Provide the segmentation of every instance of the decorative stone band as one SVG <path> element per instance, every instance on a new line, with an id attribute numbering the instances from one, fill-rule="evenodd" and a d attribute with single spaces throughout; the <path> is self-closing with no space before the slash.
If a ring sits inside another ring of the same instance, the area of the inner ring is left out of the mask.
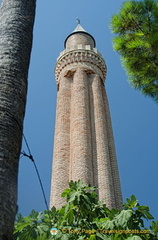
<path id="1" fill-rule="evenodd" d="M 75 50 L 67 52 L 59 57 L 55 68 L 55 73 L 57 85 L 59 83 L 58 80 L 60 74 L 63 69 L 69 65 L 75 63 L 84 63 L 91 68 L 97 70 L 102 80 L 105 81 L 106 73 L 106 65 L 104 60 L 101 56 L 97 54 L 93 51 L 87 50 L 81 50 L 77 49 L 79 50 Z"/>

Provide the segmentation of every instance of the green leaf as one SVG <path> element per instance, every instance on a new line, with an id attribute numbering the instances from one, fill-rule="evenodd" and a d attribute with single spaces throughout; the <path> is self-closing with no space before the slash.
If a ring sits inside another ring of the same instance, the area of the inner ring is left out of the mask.
<path id="1" fill-rule="evenodd" d="M 65 189 L 61 195 L 62 197 L 66 197 L 70 194 L 71 190 L 69 189 Z"/>
<path id="2" fill-rule="evenodd" d="M 42 223 L 38 226 L 37 225 L 37 229 L 39 234 L 43 234 L 45 232 L 49 231 L 50 229 L 46 224 Z"/>
<path id="3" fill-rule="evenodd" d="M 136 235 L 130 237 L 128 237 L 127 240 L 142 240 L 142 238 Z"/>
<path id="4" fill-rule="evenodd" d="M 42 235 L 37 237 L 36 240 L 46 240 L 53 239 L 49 237 L 48 238 L 47 233 L 43 234 Z"/>
<path id="5" fill-rule="evenodd" d="M 149 210 L 150 210 L 148 206 L 138 206 L 138 211 L 143 214 L 143 216 L 147 219 L 153 219 L 153 217 L 150 213 Z"/>
<path id="6" fill-rule="evenodd" d="M 89 239 L 90 240 L 96 240 L 96 236 L 95 235 L 91 235 Z"/>
<path id="7" fill-rule="evenodd" d="M 86 239 L 85 236 L 78 236 L 80 237 L 76 239 L 78 240 L 85 240 Z M 88 239 L 88 238 L 87 237 L 87 239 Z"/>
<path id="8" fill-rule="evenodd" d="M 96 236 L 99 237 L 99 239 L 102 239 L 102 240 L 110 240 L 107 236 L 107 235 L 104 234 L 101 234 L 101 233 L 96 233 Z M 98 239 L 98 238 L 97 239 Z"/>
<path id="9" fill-rule="evenodd" d="M 73 210 L 71 209 L 70 209 L 66 216 L 66 218 L 68 219 L 68 223 L 70 226 L 73 222 L 74 218 Z"/>
<path id="10" fill-rule="evenodd" d="M 32 219 L 37 219 L 37 218 L 40 213 L 39 213 L 34 210 L 32 210 L 30 216 Z"/>
<path id="11" fill-rule="evenodd" d="M 103 224 L 102 222 L 102 227 L 105 229 L 110 229 L 110 230 L 114 229 L 114 221 L 112 220 L 109 220 L 105 221 Z"/>
<path id="12" fill-rule="evenodd" d="M 158 233 L 158 220 L 156 221 L 152 221 L 151 225 L 150 229 L 151 227 L 151 230 L 153 230 L 155 234 Z"/>
<path id="13" fill-rule="evenodd" d="M 126 199 L 127 203 L 122 204 L 128 209 L 131 209 L 136 207 L 138 205 L 138 201 L 134 195 L 130 196 L 132 197 Z"/>
<path id="14" fill-rule="evenodd" d="M 23 223 L 19 223 L 15 225 L 14 234 L 21 231 L 21 230 L 30 225 L 30 223 L 28 222 L 21 222 Z"/>
<path id="15" fill-rule="evenodd" d="M 61 238 L 61 240 L 69 240 L 70 239 L 69 234 L 63 234 Z"/>
<path id="16" fill-rule="evenodd" d="M 22 222 L 24 218 L 21 213 L 17 213 L 16 218 L 16 223 L 21 222 Z"/>
<path id="17" fill-rule="evenodd" d="M 116 226 L 121 227 L 124 229 L 126 226 L 127 228 L 127 224 L 133 213 L 133 211 L 131 210 L 123 210 L 115 217 L 114 221 L 116 225 Z"/>

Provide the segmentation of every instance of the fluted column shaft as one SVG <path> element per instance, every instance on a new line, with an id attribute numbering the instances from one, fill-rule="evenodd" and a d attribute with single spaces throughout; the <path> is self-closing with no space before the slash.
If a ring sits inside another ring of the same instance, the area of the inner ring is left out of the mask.
<path id="1" fill-rule="evenodd" d="M 59 208 L 65 203 L 65 199 L 61 197 L 61 193 L 62 193 L 64 189 L 68 188 L 69 174 L 70 151 L 70 109 L 71 87 L 71 83 L 70 79 L 61 75 L 59 89 L 57 99 L 56 120 L 55 136 L 54 143 L 53 169 L 52 185 L 51 192 L 50 200 L 50 204 L 51 208 L 54 204 L 57 208 Z"/>
<path id="2" fill-rule="evenodd" d="M 92 86 L 93 97 L 94 111 L 96 141 L 97 157 L 97 163 L 98 183 L 99 197 L 100 201 L 101 199 L 105 201 L 108 207 L 115 207 L 115 199 L 113 187 L 113 183 L 112 172 L 109 153 L 107 128 L 108 128 L 106 121 L 106 115 L 110 114 L 106 110 L 104 103 L 103 94 L 102 81 L 98 75 L 96 74 L 93 79 Z"/>
<path id="3" fill-rule="evenodd" d="M 121 203 L 124 201 L 122 199 L 121 188 L 119 174 L 117 161 L 115 147 L 113 133 L 111 121 L 109 105 L 108 100 L 105 90 L 103 86 L 103 99 L 105 108 L 107 113 L 106 116 L 106 125 L 108 126 L 107 129 L 108 144 L 110 160 L 112 172 L 113 186 L 115 198 L 115 208 L 119 208 L 118 209 L 122 207 Z"/>
<path id="4" fill-rule="evenodd" d="M 76 72 L 74 73 L 72 87 L 71 92 L 72 90 L 71 107 L 71 126 L 70 130 L 71 146 L 71 154 L 70 152 L 71 165 L 70 167 L 71 171 L 70 178 L 74 180 L 82 179 L 85 184 L 93 184 L 93 173 L 92 158 L 91 135 L 90 113 L 89 104 L 89 84 L 87 74 L 84 68 L 77 68 Z"/>

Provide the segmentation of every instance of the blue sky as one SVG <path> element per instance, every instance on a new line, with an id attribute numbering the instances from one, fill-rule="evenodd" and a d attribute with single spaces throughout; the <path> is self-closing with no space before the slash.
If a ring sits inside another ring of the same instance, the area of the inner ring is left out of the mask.
<path id="1" fill-rule="evenodd" d="M 140 203 L 146 205 L 150 206 L 152 214 L 158 219 L 157 204 L 157 188 L 158 176 L 157 172 L 158 166 L 158 145 L 157 141 L 158 127 L 158 115 L 157 106 L 152 99 L 142 96 L 139 91 L 132 89 L 128 83 L 126 74 L 121 65 L 118 54 L 112 50 L 112 35 L 109 28 L 109 22 L 112 15 L 117 12 L 121 5 L 122 0 L 113 0 L 109 1 L 101 0 L 96 1 L 84 0 L 77 1 L 73 0 L 61 0 L 55 1 L 49 0 L 45 1 L 39 0 L 37 2 L 36 19 L 34 29 L 34 37 L 28 82 L 28 92 L 26 112 L 24 126 L 24 132 L 39 170 L 47 197 L 49 203 L 49 199 L 53 146 L 53 142 L 55 122 L 56 94 L 56 85 L 54 75 L 54 68 L 56 63 L 56 59 L 64 48 L 64 40 L 76 27 L 76 17 L 81 18 L 81 25 L 95 38 L 98 50 L 101 52 L 107 64 L 108 72 L 106 82 L 106 86 L 110 107 L 117 155 L 119 167 L 123 197 L 124 199 L 133 194 L 137 197 Z M 46 209 L 39 183 L 32 162 L 23 156 L 20 160 L 18 195 L 18 199 L 19 211 L 24 215 L 28 215 L 32 209 L 39 211 Z M 25 144 L 23 144 L 22 150 L 27 151 Z"/>

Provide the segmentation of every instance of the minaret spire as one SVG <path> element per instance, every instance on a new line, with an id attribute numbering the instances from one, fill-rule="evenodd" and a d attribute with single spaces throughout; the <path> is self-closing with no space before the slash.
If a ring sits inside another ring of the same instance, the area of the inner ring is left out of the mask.
<path id="1" fill-rule="evenodd" d="M 90 184 L 98 188 L 99 199 L 104 201 L 109 208 L 120 208 L 122 199 L 119 176 L 113 137 L 109 108 L 104 83 L 106 75 L 106 65 L 104 60 L 95 47 L 95 39 L 81 27 L 79 19 L 77 19 L 78 24 L 74 31 L 65 39 L 65 49 L 58 58 L 55 70 L 56 80 L 58 88 L 55 135 L 53 165 L 53 172 L 51 188 L 50 207 L 54 206 L 58 208 L 65 204 L 65 199 L 61 197 L 62 191 L 68 187 L 68 182 L 72 180 L 76 181 L 80 179 L 86 184 Z"/>
<path id="2" fill-rule="evenodd" d="M 79 44 L 79 40 L 80 42 L 80 44 L 88 45 L 90 45 L 88 44 L 93 45 L 93 49 L 96 45 L 95 40 L 92 35 L 87 32 L 81 25 L 80 23 L 80 19 L 78 18 L 76 18 L 77 22 L 78 23 L 76 27 L 73 31 L 73 32 L 68 35 L 66 39 L 64 45 L 66 49 L 66 43 L 67 41 L 72 35 L 77 34 L 75 35 L 77 36 L 73 37 L 77 44 Z M 83 41 L 83 37 L 84 39 L 86 41 Z M 80 38 L 79 36 L 80 34 Z M 93 40 L 93 44 L 92 42 Z"/>
<path id="3" fill-rule="evenodd" d="M 86 32 L 86 30 L 81 26 L 81 22 L 79 18 L 77 17 L 76 16 L 77 26 L 73 32 L 77 32 L 78 31 L 83 32 L 81 31 Z"/>

